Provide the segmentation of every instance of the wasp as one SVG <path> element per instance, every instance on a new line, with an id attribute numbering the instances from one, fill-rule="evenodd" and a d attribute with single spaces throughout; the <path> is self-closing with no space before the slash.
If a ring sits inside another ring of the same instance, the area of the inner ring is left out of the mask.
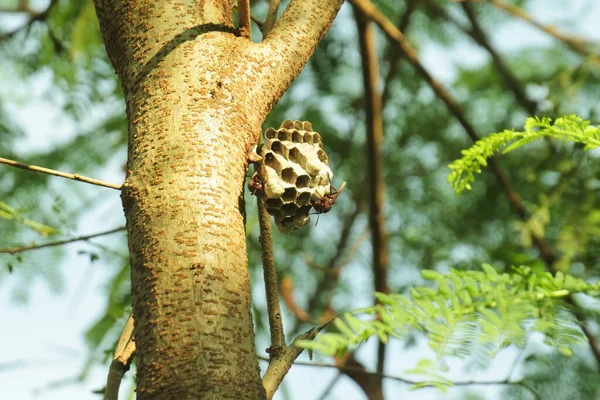
<path id="1" fill-rule="evenodd" d="M 333 190 L 328 194 L 323 196 L 312 204 L 317 214 L 327 213 L 331 210 L 337 198 L 347 184 L 344 181 L 340 188 L 340 189 L 336 190 L 332 185 Z"/>
<path id="2" fill-rule="evenodd" d="M 251 192 L 253 195 L 257 196 L 262 195 L 263 191 L 263 183 L 259 178 L 257 173 L 255 173 L 251 178 L 248 183 L 248 188 Z"/>

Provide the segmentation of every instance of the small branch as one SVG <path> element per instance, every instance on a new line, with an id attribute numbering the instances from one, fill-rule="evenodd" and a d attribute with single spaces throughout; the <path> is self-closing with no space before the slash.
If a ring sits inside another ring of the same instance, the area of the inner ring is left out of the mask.
<path id="1" fill-rule="evenodd" d="M 270 222 L 270 216 L 267 210 L 263 196 L 257 196 L 258 215 L 260 230 L 260 243 L 263 266 L 269 323 L 271 342 L 271 346 L 269 352 L 273 358 L 277 358 L 279 352 L 285 349 L 286 345 L 278 293 L 278 288 L 275 264 L 273 251 L 271 225 Z"/>
<path id="2" fill-rule="evenodd" d="M 330 382 L 325 388 L 321 394 L 318 398 L 318 400 L 325 400 L 328 398 L 329 394 L 333 389 L 343 375 L 341 371 L 330 381 Z"/>
<path id="3" fill-rule="evenodd" d="M 280 0 L 269 0 L 269 7 L 265 21 L 262 28 L 263 37 L 266 37 L 274 25 L 277 19 L 278 12 L 280 3 Z"/>
<path id="4" fill-rule="evenodd" d="M 133 314 L 130 314 L 123 330 L 118 340 L 113 360 L 110 365 L 105 392 L 105 400 L 118 400 L 119 389 L 123 376 L 129 369 L 135 353 L 135 342 L 133 336 L 133 329 L 134 323 L 133 318 Z"/>
<path id="5" fill-rule="evenodd" d="M 98 180 L 90 178 L 77 174 L 72 174 L 36 166 L 22 163 L 13 160 L 2 158 L 0 158 L 0 164 L 3 164 L 22 169 L 30 171 L 37 172 L 83 182 L 95 185 L 114 189 L 121 190 L 121 185 L 105 182 Z"/>
<path id="6" fill-rule="evenodd" d="M 238 28 L 240 36 L 245 37 L 251 40 L 251 25 L 250 4 L 250 0 L 237 0 L 238 8 Z"/>
<path id="7" fill-rule="evenodd" d="M 534 19 L 531 15 L 521 8 L 504 2 L 500 0 L 483 0 L 506 12 L 513 16 L 518 18 L 534 26 L 567 45 L 573 51 L 585 57 L 592 55 L 597 61 L 598 55 L 590 52 L 584 48 L 585 41 L 580 38 L 571 36 L 562 32 L 550 25 L 544 24 Z"/>
<path id="8" fill-rule="evenodd" d="M 379 69 L 377 56 L 376 33 L 373 23 L 362 13 L 355 8 L 355 15 L 358 31 L 363 73 L 363 83 L 365 95 L 365 99 L 367 142 L 366 150 L 367 166 L 367 180 L 369 188 L 369 224 L 371 232 L 372 252 L 372 268 L 374 280 L 374 291 L 378 292 L 389 293 L 387 278 L 388 257 L 387 244 L 387 230 L 385 224 L 385 215 L 383 210 L 384 194 L 382 155 L 383 134 L 382 103 L 379 85 Z M 377 373 L 384 373 L 386 343 L 379 341 L 378 346 Z"/>
<path id="9" fill-rule="evenodd" d="M 127 230 L 125 227 L 120 227 L 111 230 L 89 235 L 81 236 L 69 239 L 58 241 L 40 244 L 41 245 L 33 245 L 14 248 L 8 248 L 0 249 L 0 254 L 4 253 L 7 254 L 15 254 L 26 251 L 39 249 L 47 247 L 58 246 L 75 242 L 80 241 L 86 241 L 93 238 Z"/>
<path id="10" fill-rule="evenodd" d="M 314 328 L 296 337 L 291 345 L 283 348 L 274 358 L 273 353 L 269 353 L 269 364 L 263 377 L 262 382 L 266 392 L 267 400 L 271 400 L 274 394 L 279 387 L 282 381 L 297 358 L 303 351 L 305 349 L 295 346 L 295 343 L 299 340 L 313 340 L 321 330 L 323 330 L 331 321 L 317 328 Z"/>

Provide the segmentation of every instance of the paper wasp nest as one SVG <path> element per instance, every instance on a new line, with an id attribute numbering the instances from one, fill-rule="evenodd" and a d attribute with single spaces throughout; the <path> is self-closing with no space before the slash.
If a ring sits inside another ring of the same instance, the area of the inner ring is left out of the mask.
<path id="1" fill-rule="evenodd" d="M 273 215 L 278 229 L 284 233 L 288 233 L 309 223 L 310 219 L 309 213 L 313 204 L 324 196 L 331 193 L 332 172 L 328 165 L 328 158 L 323 149 L 322 139 L 319 133 L 313 132 L 310 122 L 295 121 L 285 120 L 277 131 L 271 127 L 265 131 L 267 142 L 257 150 L 262 159 L 259 164 L 257 175 L 263 186 L 263 193 L 268 212 Z"/>

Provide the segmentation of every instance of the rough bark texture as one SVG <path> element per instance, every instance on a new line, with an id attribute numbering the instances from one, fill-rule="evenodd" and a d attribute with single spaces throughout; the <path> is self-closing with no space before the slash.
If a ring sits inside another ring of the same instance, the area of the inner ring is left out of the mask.
<path id="1" fill-rule="evenodd" d="M 257 45 L 237 35 L 232 24 L 232 0 L 169 1 L 131 0 L 95 0 L 96 7 L 108 53 L 124 89 L 129 127 L 128 170 L 122 193 L 129 237 L 137 364 L 137 399 L 259 399 L 265 396 L 260 380 L 250 308 L 250 284 L 248 279 L 243 210 L 243 186 L 248 148 L 257 140 L 264 117 L 303 67 L 341 5 L 341 0 L 322 5 L 319 0 L 293 1 L 272 32 L 273 38 Z"/>

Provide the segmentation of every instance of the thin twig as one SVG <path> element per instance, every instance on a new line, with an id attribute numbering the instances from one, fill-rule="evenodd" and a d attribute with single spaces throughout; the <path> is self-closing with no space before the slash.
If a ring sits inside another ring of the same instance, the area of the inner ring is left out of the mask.
<path id="1" fill-rule="evenodd" d="M 318 398 L 318 400 L 326 400 L 329 394 L 333 389 L 335 386 L 339 381 L 343 375 L 341 371 L 330 381 L 330 382 L 325 388 L 321 394 Z"/>
<path id="2" fill-rule="evenodd" d="M 264 198 L 261 196 L 257 196 L 257 203 L 260 232 L 259 242 L 260 242 L 266 293 L 267 307 L 271 344 L 269 352 L 274 358 L 285 348 L 286 344 L 279 301 L 278 287 L 272 241 L 272 232 L 269 213 L 267 211 Z"/>
<path id="3" fill-rule="evenodd" d="M 237 0 L 238 8 L 238 28 L 240 36 L 245 37 L 251 39 L 251 27 L 250 4 L 250 0 Z"/>
<path id="4" fill-rule="evenodd" d="M 81 236 L 69 239 L 58 241 L 40 244 L 38 245 L 34 244 L 32 245 L 13 248 L 8 248 L 0 249 L 0 254 L 4 253 L 7 254 L 15 254 L 31 250 L 35 250 L 47 247 L 58 246 L 75 242 L 80 241 L 86 241 L 93 238 L 110 234 L 122 231 L 125 231 L 126 227 L 120 227 L 110 230 L 93 234 Z"/>
<path id="5" fill-rule="evenodd" d="M 419 72 L 435 93 L 446 105 L 453 116 L 457 119 L 471 139 L 476 142 L 480 137 L 475 130 L 451 95 L 429 72 L 419 61 L 418 55 L 399 30 L 368 0 L 347 0 L 378 25 L 390 39 L 394 41 L 402 51 L 409 62 Z M 501 170 L 498 161 L 494 158 L 490 158 L 489 163 L 492 171 L 508 199 L 510 206 L 521 221 L 528 221 L 529 213 L 518 193 L 512 187 L 506 176 Z M 591 347 L 599 369 L 600 369 L 600 347 L 592 333 L 585 325 L 585 316 L 572 297 L 568 295 L 566 302 L 573 306 L 573 312 L 581 325 Z M 541 258 L 547 265 L 550 271 L 554 271 L 554 264 L 557 258 L 553 250 L 543 238 L 536 235 L 533 238 L 533 243 L 538 250 Z"/>
<path id="6" fill-rule="evenodd" d="M 359 10 L 355 10 L 355 15 L 358 31 L 363 73 L 363 82 L 365 98 L 367 144 L 366 148 L 367 168 L 367 180 L 369 188 L 369 224 L 371 232 L 372 252 L 372 268 L 374 280 L 374 292 L 389 293 L 387 278 L 388 257 L 387 240 L 387 230 L 385 224 L 385 215 L 383 210 L 384 196 L 383 170 L 382 159 L 383 129 L 381 93 L 379 87 L 379 69 L 377 55 L 376 34 L 374 24 Z M 384 373 L 386 343 L 381 341 L 378 344 L 377 373 Z"/>
<path id="7" fill-rule="evenodd" d="M 367 371 L 359 367 L 326 363 L 311 362 L 303 361 L 296 361 L 292 364 L 300 366 L 323 368 L 336 369 L 342 372 L 358 373 L 370 375 L 385 379 L 389 379 L 411 385 L 422 383 L 422 381 L 414 380 L 402 377 L 375 372 Z M 535 396 L 537 392 L 523 381 L 493 380 L 486 381 L 484 380 L 469 380 L 467 381 L 460 381 L 452 382 L 452 385 L 457 386 L 484 385 L 486 386 L 490 385 L 509 386 L 516 385 L 521 386 L 532 392 Z M 268 361 L 269 359 L 263 356 L 258 356 L 259 360 Z"/>
<path id="8" fill-rule="evenodd" d="M 269 0 L 269 6 L 266 18 L 261 30 L 262 30 L 263 37 L 266 37 L 274 25 L 277 19 L 278 12 L 280 3 L 280 0 Z"/>
<path id="9" fill-rule="evenodd" d="M 105 392 L 105 400 L 118 400 L 119 389 L 123 376 L 129 369 L 133 358 L 135 354 L 135 343 L 133 335 L 133 326 L 134 328 L 133 314 L 130 314 L 123 330 L 118 340 L 113 359 L 109 368 L 109 370 Z"/>
<path id="10" fill-rule="evenodd" d="M 500 0 L 483 0 L 506 12 L 513 16 L 518 18 L 532 25 L 567 45 L 573 51 L 585 57 L 592 56 L 598 61 L 598 55 L 591 52 L 584 48 L 585 41 L 581 38 L 571 36 L 559 30 L 553 26 L 546 24 L 544 24 L 534 19 L 531 15 L 521 8 L 504 2 Z"/>
<path id="11" fill-rule="evenodd" d="M 120 190 L 123 185 L 119 185 L 98 180 L 90 178 L 77 174 L 72 174 L 63 172 L 41 167 L 28 164 L 21 163 L 10 159 L 0 158 L 0 164 L 3 164 L 22 169 L 30 171 L 37 172 L 83 182 L 99 186 Z"/>

